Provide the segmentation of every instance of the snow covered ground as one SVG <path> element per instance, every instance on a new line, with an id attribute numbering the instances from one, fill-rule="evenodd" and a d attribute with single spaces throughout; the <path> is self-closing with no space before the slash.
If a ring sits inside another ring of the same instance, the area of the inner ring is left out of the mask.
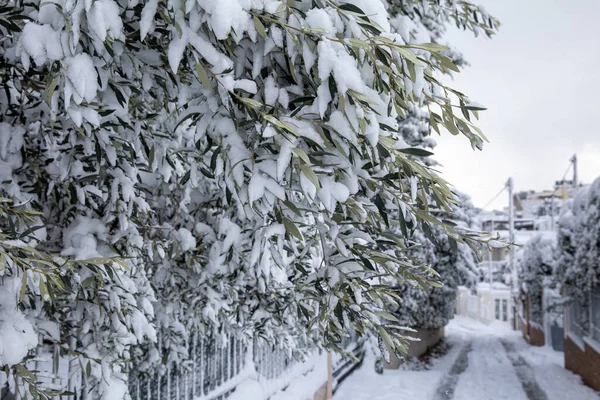
<path id="1" fill-rule="evenodd" d="M 383 375 L 376 374 L 373 367 L 374 359 L 366 358 L 363 366 L 344 381 L 334 396 L 334 400 L 422 400 L 564 400 L 581 400 L 600 399 L 597 393 L 583 384 L 578 376 L 563 368 L 563 354 L 545 347 L 541 348 L 528 345 L 521 337 L 519 332 L 511 331 L 506 324 L 496 323 L 488 326 L 466 317 L 456 316 L 446 328 L 447 340 L 451 347 L 447 354 L 434 361 L 428 370 L 411 370 L 385 371 Z"/>

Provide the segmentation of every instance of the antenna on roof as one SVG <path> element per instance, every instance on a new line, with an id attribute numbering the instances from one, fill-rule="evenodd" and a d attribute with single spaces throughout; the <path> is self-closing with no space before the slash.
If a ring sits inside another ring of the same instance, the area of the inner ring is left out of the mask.
<path id="1" fill-rule="evenodd" d="M 577 156 L 575 153 L 570 160 L 573 166 L 573 181 L 572 185 L 576 188 L 578 184 L 577 163 Z"/>

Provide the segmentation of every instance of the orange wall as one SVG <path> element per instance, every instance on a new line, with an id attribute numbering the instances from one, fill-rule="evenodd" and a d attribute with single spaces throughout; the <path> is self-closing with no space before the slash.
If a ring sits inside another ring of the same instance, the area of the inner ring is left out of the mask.
<path id="1" fill-rule="evenodd" d="M 581 376 L 585 384 L 591 387 L 595 390 L 600 391 L 600 354 L 588 345 L 586 343 L 583 350 L 577 345 L 567 336 L 564 343 L 565 367 L 568 369 Z"/>
<path id="2" fill-rule="evenodd" d="M 543 330 L 538 328 L 534 326 L 530 326 L 528 317 L 529 313 L 530 301 L 529 296 L 527 296 L 526 301 L 524 305 L 524 320 L 522 320 L 522 330 L 523 338 L 530 344 L 536 346 L 544 346 L 545 342 L 545 335 Z"/>
<path id="3" fill-rule="evenodd" d="M 538 328 L 531 326 L 530 329 L 530 333 L 529 342 L 531 345 L 538 346 L 544 346 L 545 342 L 545 336 L 543 331 Z"/>

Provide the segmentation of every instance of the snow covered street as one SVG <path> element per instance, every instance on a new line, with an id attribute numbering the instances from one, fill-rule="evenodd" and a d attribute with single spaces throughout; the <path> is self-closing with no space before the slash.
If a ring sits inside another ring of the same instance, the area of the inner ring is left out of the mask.
<path id="1" fill-rule="evenodd" d="M 519 332 L 511 331 L 506 324 L 498 323 L 488 326 L 465 317 L 456 316 L 446 328 L 447 343 L 451 346 L 447 353 L 424 367 L 418 363 L 409 363 L 406 368 L 395 371 L 386 370 L 383 375 L 378 375 L 373 368 L 373 358 L 367 358 L 362 367 L 346 380 L 342 384 L 334 396 L 334 400 L 401 400 L 405 399 L 442 400 L 458 399 L 465 400 L 562 400 L 567 398 L 571 400 L 587 400 L 600 398 L 597 393 L 583 384 L 578 376 L 563 368 L 563 354 L 544 347 L 531 347 L 521 337 Z"/>

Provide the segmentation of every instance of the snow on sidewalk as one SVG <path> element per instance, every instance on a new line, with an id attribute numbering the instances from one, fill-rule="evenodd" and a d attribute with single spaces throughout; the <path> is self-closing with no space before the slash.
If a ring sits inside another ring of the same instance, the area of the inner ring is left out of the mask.
<path id="1" fill-rule="evenodd" d="M 527 400 L 521 384 L 511 363 L 498 338 L 486 335 L 473 338 L 473 347 L 468 358 L 468 367 L 460 377 L 456 388 L 454 398 L 465 400 Z"/>
<path id="2" fill-rule="evenodd" d="M 456 316 L 446 328 L 447 342 L 453 346 L 446 355 L 435 361 L 429 370 L 417 371 L 400 370 L 396 371 L 387 370 L 380 376 L 374 372 L 374 359 L 372 355 L 365 360 L 362 367 L 343 382 L 334 396 L 334 400 L 437 400 L 446 399 L 469 400 L 562 400 L 567 398 L 571 400 L 587 400 L 600 399 L 597 393 L 583 384 L 578 376 L 563 368 L 563 355 L 548 348 L 539 348 L 528 345 L 521 337 L 519 332 L 512 331 L 506 323 L 495 323 L 489 326 L 465 317 Z"/>
<path id="3" fill-rule="evenodd" d="M 546 393 L 548 400 L 563 400 L 567 398 L 570 400 L 587 400 L 600 399 L 600 395 L 590 388 L 582 383 L 581 378 L 577 375 L 568 370 L 564 369 L 564 356 L 562 352 L 557 352 L 548 347 L 537 347 L 528 345 L 524 340 L 519 340 L 514 342 L 515 351 L 529 364 L 533 371 L 535 379 L 542 390 Z M 568 396 L 564 395 L 568 392 Z"/>
<path id="4" fill-rule="evenodd" d="M 453 365 L 461 350 L 463 343 L 461 339 L 450 335 L 447 340 L 452 347 L 447 354 L 434 361 L 430 369 L 422 371 L 396 370 L 387 370 L 381 375 L 376 373 L 374 368 L 375 358 L 372 352 L 368 352 L 361 368 L 355 372 L 342 383 L 334 395 L 333 400 L 372 400 L 432 399 L 439 385 Z"/>

